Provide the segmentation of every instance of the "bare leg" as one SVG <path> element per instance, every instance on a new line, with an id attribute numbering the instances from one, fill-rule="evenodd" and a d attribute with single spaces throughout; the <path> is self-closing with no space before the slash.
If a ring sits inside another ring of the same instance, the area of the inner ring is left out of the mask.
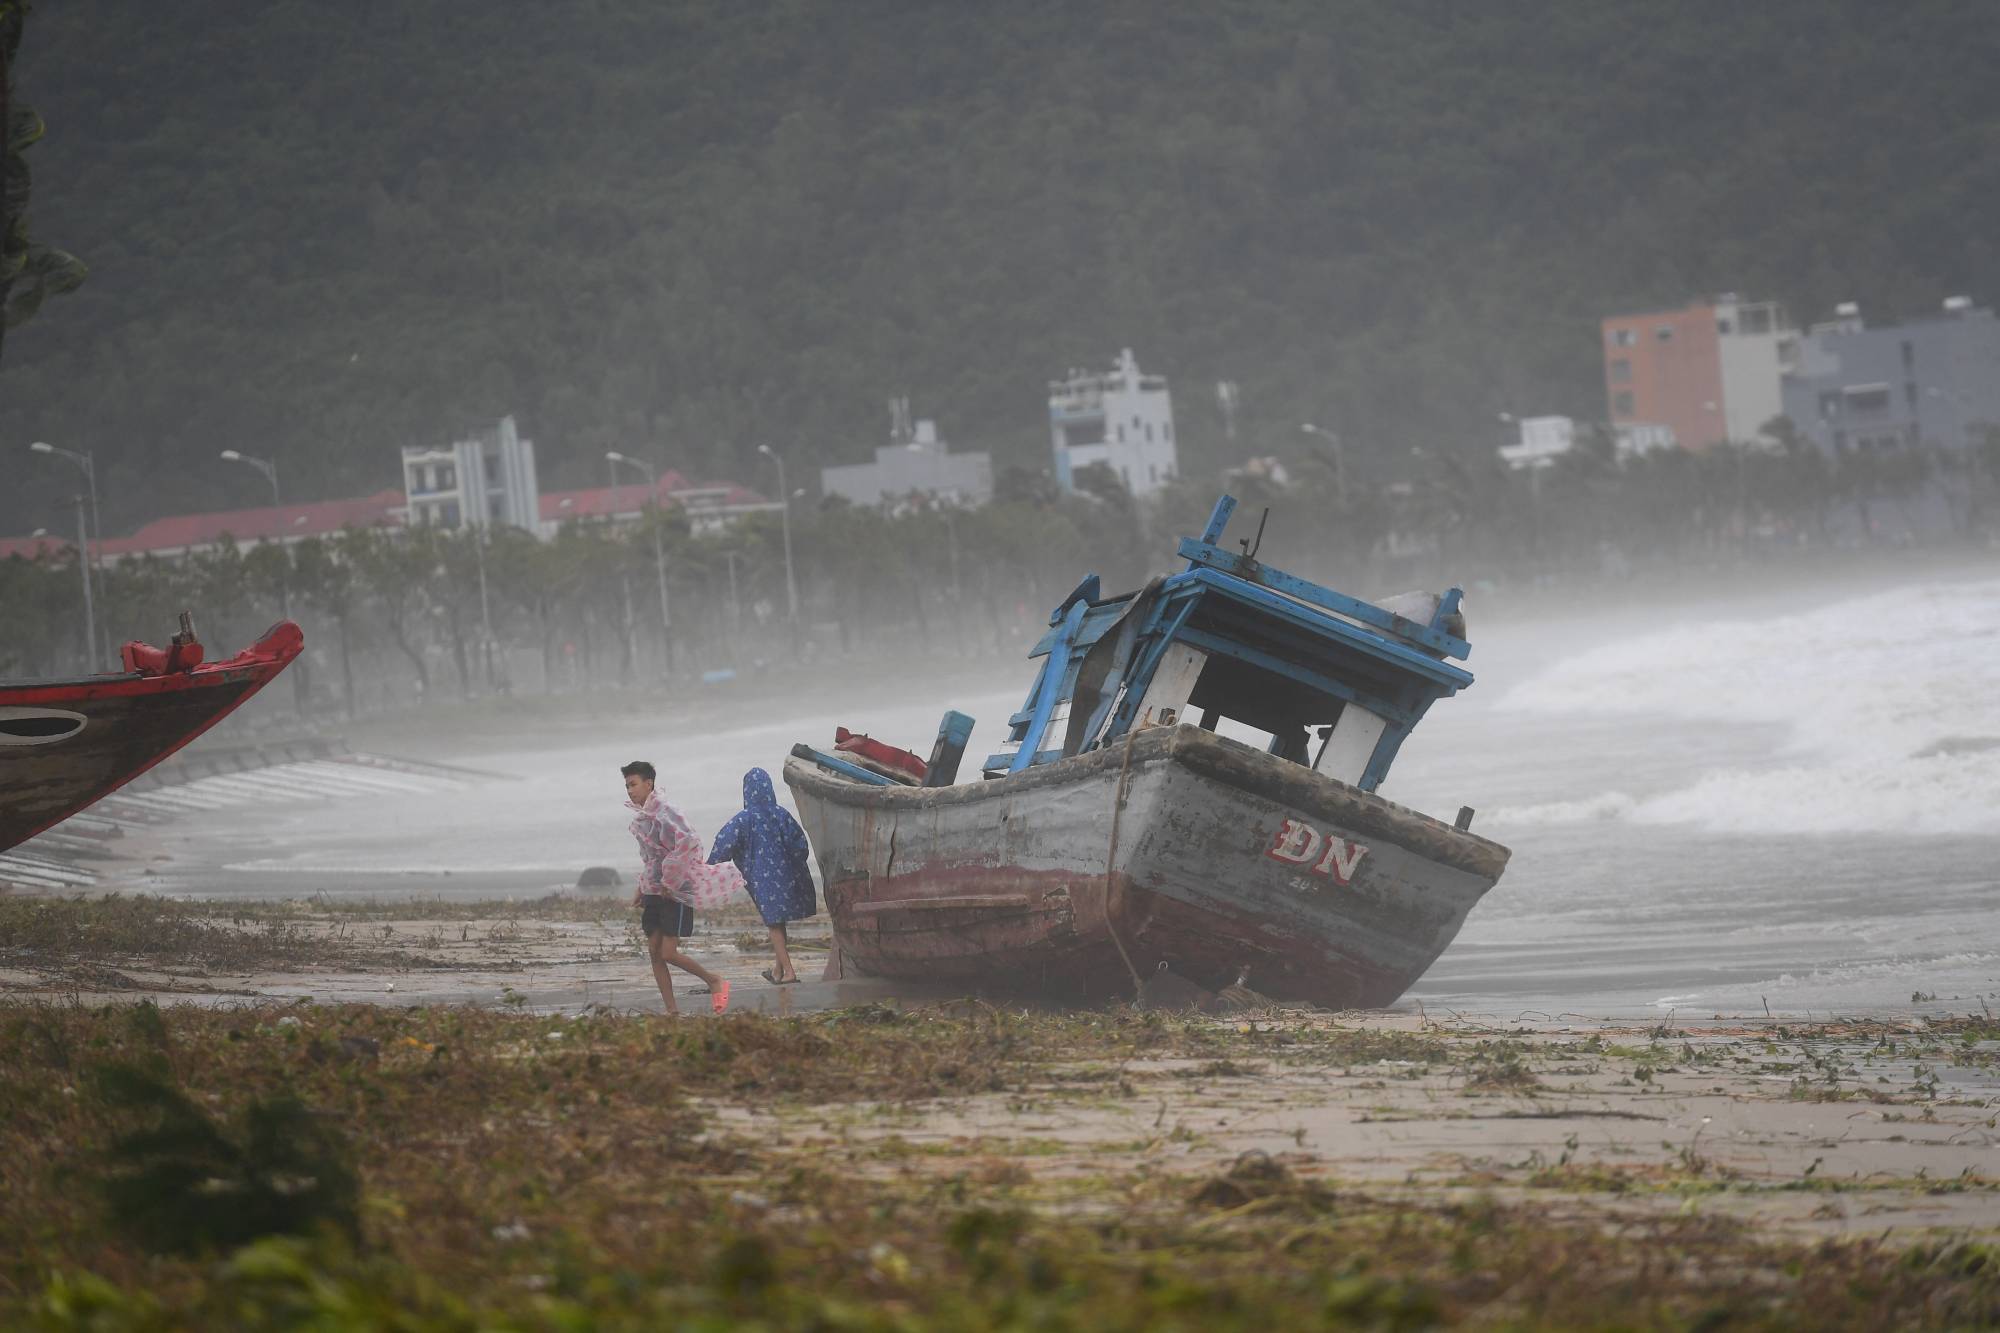
<path id="1" fill-rule="evenodd" d="M 787 926 L 783 923 L 767 927 L 775 958 L 774 975 L 781 980 L 796 980 L 796 973 L 788 949 Z"/>
<path id="2" fill-rule="evenodd" d="M 649 934 L 647 938 L 647 951 L 654 978 L 662 996 L 666 1012 L 673 1015 L 678 1012 L 664 946 L 675 943 L 674 938 L 660 934 Z"/>
<path id="3" fill-rule="evenodd" d="M 663 935 L 656 938 L 660 940 L 659 953 L 660 965 L 662 969 L 669 964 L 679 967 L 704 981 L 713 991 L 722 980 L 718 975 L 705 968 L 681 951 L 681 942 L 678 937 Z"/>

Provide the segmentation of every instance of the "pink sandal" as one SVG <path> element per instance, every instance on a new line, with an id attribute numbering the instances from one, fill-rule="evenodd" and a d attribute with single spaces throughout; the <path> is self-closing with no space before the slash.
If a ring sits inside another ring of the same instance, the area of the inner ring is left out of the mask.
<path id="1" fill-rule="evenodd" d="M 720 1015 L 726 1011 L 728 1003 L 730 985 L 729 981 L 724 980 L 717 983 L 711 990 L 711 1002 L 713 1014 Z"/>

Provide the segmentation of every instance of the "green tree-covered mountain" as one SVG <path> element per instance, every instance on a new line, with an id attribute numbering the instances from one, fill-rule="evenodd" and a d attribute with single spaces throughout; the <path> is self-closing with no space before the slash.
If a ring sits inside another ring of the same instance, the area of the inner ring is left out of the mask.
<path id="1" fill-rule="evenodd" d="M 1426 449 L 1491 445 L 1496 410 L 1602 414 L 1596 323 L 1602 313 L 1724 289 L 1782 297 L 1808 318 L 1844 298 L 1877 315 L 1927 310 L 1952 291 L 2000 298 L 2000 22 L 1990 6 L 1949 1 L 1554 5 L 1276 0 L 1226 3 L 638 3 L 434 5 L 276 0 L 185 6 L 54 0 L 38 7 L 15 74 L 50 126 L 36 153 L 35 225 L 91 264 L 92 281 L 11 337 L 0 376 L 0 532 L 54 522 L 74 478 L 25 454 L 32 438 L 97 452 L 108 531 L 172 510 L 257 502 L 261 479 L 214 459 L 227 446 L 275 457 L 294 496 L 361 493 L 397 482 L 394 449 L 514 411 L 538 442 L 546 485 L 595 480 L 607 446 L 756 481 L 760 441 L 826 461 L 855 460 L 884 433 L 883 397 L 904 392 L 955 441 L 1037 469 L 1045 464 L 1043 381 L 1128 346 L 1174 381 L 1191 469 L 1222 459 L 1212 381 L 1242 384 L 1244 451 L 1292 450 L 1300 419 L 1337 422 L 1366 466 Z"/>

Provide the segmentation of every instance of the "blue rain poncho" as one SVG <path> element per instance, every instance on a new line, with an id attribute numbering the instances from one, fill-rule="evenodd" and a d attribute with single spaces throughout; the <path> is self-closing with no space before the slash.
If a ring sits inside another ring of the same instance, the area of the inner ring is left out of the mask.
<path id="1" fill-rule="evenodd" d="M 777 803 L 769 774 L 759 767 L 746 772 L 743 782 L 744 809 L 727 822 L 716 838 L 707 860 L 712 864 L 730 860 L 739 869 L 766 925 L 774 926 L 816 915 L 816 897 L 810 870 L 808 841 L 798 822 Z"/>

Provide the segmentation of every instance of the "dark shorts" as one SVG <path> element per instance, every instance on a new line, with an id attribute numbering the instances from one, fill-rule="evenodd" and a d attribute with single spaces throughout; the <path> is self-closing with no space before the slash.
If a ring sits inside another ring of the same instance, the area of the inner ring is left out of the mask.
<path id="1" fill-rule="evenodd" d="M 691 906 L 663 895 L 649 894 L 643 897 L 642 928 L 647 936 L 664 934 L 680 938 L 689 937 L 693 932 L 694 914 Z"/>

